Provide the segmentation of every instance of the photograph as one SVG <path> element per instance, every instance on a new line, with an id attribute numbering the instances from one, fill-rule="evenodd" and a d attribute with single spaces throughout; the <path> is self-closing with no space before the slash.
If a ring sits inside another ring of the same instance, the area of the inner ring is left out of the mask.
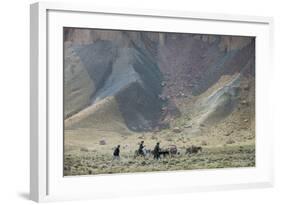
<path id="1" fill-rule="evenodd" d="M 116 30 L 93 28 L 63 27 L 63 117 L 63 176 L 70 176 L 173 171 L 252 167 L 256 167 L 255 112 L 255 50 L 256 38 L 252 36 L 244 36 L 211 34 L 121 30 Z"/>

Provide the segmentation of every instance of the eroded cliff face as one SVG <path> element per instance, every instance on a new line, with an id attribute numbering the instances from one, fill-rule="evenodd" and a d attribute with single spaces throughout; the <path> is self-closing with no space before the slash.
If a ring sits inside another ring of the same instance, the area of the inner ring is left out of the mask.
<path id="1" fill-rule="evenodd" d="M 83 67 L 83 71 L 87 71 L 87 79 L 91 85 L 86 85 L 82 84 L 77 90 L 89 89 L 87 96 L 82 98 L 78 103 L 72 98 L 67 98 L 67 103 L 71 106 L 65 107 L 65 112 L 67 117 L 71 117 L 66 126 L 75 126 L 76 118 L 82 119 L 85 112 L 79 113 L 82 107 L 94 106 L 99 103 L 103 102 L 104 99 L 113 97 L 117 104 L 116 109 L 122 113 L 122 120 L 130 130 L 137 131 L 150 130 L 158 124 L 161 113 L 163 101 L 157 97 L 162 91 L 161 83 L 162 81 L 162 74 L 155 59 L 151 54 L 152 50 L 156 51 L 156 48 L 145 49 L 149 44 L 146 45 L 143 40 L 144 36 L 138 33 L 132 32 L 127 33 L 118 31 L 109 34 L 103 31 L 91 32 L 87 30 L 76 30 L 72 33 L 70 32 L 66 34 L 65 59 L 65 65 L 69 65 L 69 58 L 73 57 L 68 55 L 70 49 L 81 62 L 78 67 L 72 66 L 72 69 L 79 71 L 80 67 Z M 68 76 L 69 74 L 65 72 L 65 85 L 71 85 L 76 79 Z M 66 95 L 74 95 L 67 91 Z M 151 37 L 147 41 L 152 42 Z"/>
<path id="2" fill-rule="evenodd" d="M 220 120 L 237 111 L 240 104 L 241 79 L 249 78 L 254 79 L 255 71 L 255 42 L 253 38 L 248 37 L 209 35 L 144 32 L 114 31 L 106 30 L 84 29 L 66 28 L 64 32 L 64 61 L 65 111 L 66 127 L 72 128 L 78 125 L 93 126 L 84 120 L 95 117 L 95 125 L 99 124 L 104 126 L 111 121 L 115 117 L 106 115 L 108 120 L 104 120 L 100 124 L 96 118 L 98 109 L 104 109 L 110 107 L 111 113 L 119 113 L 117 123 L 120 128 L 132 131 L 150 131 L 164 129 L 170 126 L 172 120 L 185 114 L 185 106 L 196 100 L 199 104 L 205 102 L 205 107 L 194 107 L 194 109 L 207 109 L 200 118 L 200 123 L 207 123 L 216 119 Z M 229 81 L 220 80 L 225 76 L 236 80 L 233 86 Z M 220 87 L 215 93 L 209 93 L 211 87 Z M 215 98 L 211 96 L 217 96 L 216 100 L 202 100 Z M 255 84 L 248 83 L 250 88 Z M 247 92 L 254 92 L 249 88 Z"/>
<path id="3" fill-rule="evenodd" d="M 80 58 L 74 50 L 69 44 L 65 43 L 64 46 L 64 119 L 80 111 L 89 105 L 92 94 L 96 88 L 85 67 Z"/>

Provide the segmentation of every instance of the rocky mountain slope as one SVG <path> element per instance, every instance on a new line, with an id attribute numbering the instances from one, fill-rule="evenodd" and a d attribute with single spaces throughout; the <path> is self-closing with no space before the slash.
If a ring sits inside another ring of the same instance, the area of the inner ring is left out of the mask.
<path id="1" fill-rule="evenodd" d="M 241 122 L 254 116 L 254 108 L 255 48 L 254 38 L 247 37 L 231 36 L 184 34 L 148 32 L 113 31 L 107 30 L 65 28 L 64 35 L 64 107 L 65 129 L 71 129 L 90 128 L 108 130 L 117 130 L 129 132 L 158 131 L 171 127 L 178 126 L 182 129 L 189 129 L 186 122 L 177 124 L 183 119 L 191 118 L 187 123 L 192 124 L 194 133 L 203 131 L 202 126 L 212 126 L 234 116 Z M 243 117 L 239 113 L 246 110 L 248 115 Z"/>

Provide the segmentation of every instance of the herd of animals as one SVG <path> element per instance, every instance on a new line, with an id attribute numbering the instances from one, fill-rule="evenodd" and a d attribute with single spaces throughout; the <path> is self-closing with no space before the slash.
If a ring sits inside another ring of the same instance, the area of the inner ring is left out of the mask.
<path id="1" fill-rule="evenodd" d="M 172 157 L 173 156 L 180 155 L 180 153 L 178 150 L 176 145 L 171 145 L 167 148 L 166 149 L 162 149 L 160 148 L 160 144 L 158 141 L 157 143 L 154 148 L 155 149 L 147 149 L 144 145 L 144 141 L 141 141 L 141 142 L 138 149 L 136 150 L 134 154 L 134 158 L 141 156 L 142 157 L 148 157 L 153 156 L 154 159 L 158 159 L 167 157 L 168 156 Z M 198 152 L 202 152 L 202 148 L 201 146 L 197 146 L 193 145 L 187 148 L 186 147 L 185 154 L 188 155 L 193 154 L 197 154 Z M 114 159 L 119 159 L 120 157 L 120 145 L 118 145 L 114 150 L 113 155 Z"/>

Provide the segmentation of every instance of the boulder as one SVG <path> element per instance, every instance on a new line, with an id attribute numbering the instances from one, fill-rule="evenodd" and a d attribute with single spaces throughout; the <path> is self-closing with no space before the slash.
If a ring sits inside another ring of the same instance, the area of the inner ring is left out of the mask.
<path id="1" fill-rule="evenodd" d="M 107 144 L 105 139 L 103 139 L 99 141 L 99 145 L 106 145 Z"/>
<path id="2" fill-rule="evenodd" d="M 249 102 L 245 100 L 241 101 L 241 104 L 244 105 L 248 106 L 249 104 Z"/>
<path id="3" fill-rule="evenodd" d="M 236 142 L 232 139 L 228 139 L 226 142 L 226 144 L 234 144 Z"/>
<path id="4" fill-rule="evenodd" d="M 192 128 L 192 124 L 187 124 L 183 126 L 186 128 Z"/>
<path id="5" fill-rule="evenodd" d="M 182 130 L 178 127 L 174 127 L 173 130 L 174 133 L 180 133 L 181 131 Z"/>
<path id="6" fill-rule="evenodd" d="M 202 146 L 206 146 L 207 144 L 208 143 L 204 140 L 202 140 L 201 143 Z"/>
<path id="7" fill-rule="evenodd" d="M 242 120 L 245 122 L 246 122 L 250 121 L 247 119 Z"/>
<path id="8" fill-rule="evenodd" d="M 201 123 L 200 126 L 201 127 L 205 127 L 205 124 Z"/>
<path id="9" fill-rule="evenodd" d="M 248 86 L 250 85 L 245 85 L 244 88 L 244 90 L 248 91 L 250 87 Z"/>
<path id="10" fill-rule="evenodd" d="M 167 109 L 166 105 L 165 107 L 164 105 L 161 109 L 162 111 L 166 111 Z"/>
<path id="11" fill-rule="evenodd" d="M 233 132 L 234 131 L 230 131 L 226 133 L 225 136 L 228 136 L 232 134 Z"/>

